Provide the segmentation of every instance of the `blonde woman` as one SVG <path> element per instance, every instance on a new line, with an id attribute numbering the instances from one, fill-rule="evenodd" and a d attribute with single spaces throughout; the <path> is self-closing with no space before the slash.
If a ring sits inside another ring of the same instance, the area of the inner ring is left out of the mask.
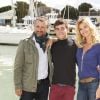
<path id="1" fill-rule="evenodd" d="M 87 18 L 83 17 L 85 18 L 80 18 L 77 22 L 77 28 L 76 26 L 77 32 L 76 39 L 76 43 L 79 48 L 78 48 L 76 56 L 77 57 L 77 61 L 79 72 L 78 71 L 79 79 L 79 85 L 77 97 L 77 100 L 95 100 L 100 97 L 100 86 L 99 82 L 100 78 L 100 74 L 97 67 L 100 67 L 100 44 L 98 40 L 97 35 L 96 28 L 89 18 L 85 17 Z"/>

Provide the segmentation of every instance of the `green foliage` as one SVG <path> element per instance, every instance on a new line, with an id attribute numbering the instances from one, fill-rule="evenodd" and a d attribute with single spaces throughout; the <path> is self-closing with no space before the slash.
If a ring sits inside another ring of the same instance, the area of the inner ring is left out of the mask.
<path id="1" fill-rule="evenodd" d="M 17 22 L 22 22 L 22 18 L 28 14 L 29 5 L 27 3 L 23 2 L 17 2 L 16 5 L 16 10 Z M 41 2 L 38 2 L 37 5 L 37 7 L 44 6 L 42 7 L 46 7 L 46 5 Z M 35 8 L 36 6 L 36 1 L 34 4 Z"/>
<path id="2" fill-rule="evenodd" d="M 0 9 L 0 13 L 3 12 L 10 10 L 11 10 L 11 6 L 4 6 L 6 7 L 1 7 Z"/>
<path id="3" fill-rule="evenodd" d="M 68 19 L 68 6 L 69 8 L 69 19 L 77 19 L 78 15 L 78 10 L 75 8 L 71 6 L 67 5 L 66 7 L 62 9 L 61 13 L 62 14 L 60 15 L 66 19 Z M 64 13 L 65 11 L 65 15 Z"/>
<path id="4" fill-rule="evenodd" d="M 37 3 L 37 7 L 43 6 L 46 7 L 46 5 L 41 2 L 36 3 L 35 1 L 34 6 L 35 4 L 35 8 Z"/>
<path id="5" fill-rule="evenodd" d="M 27 3 L 23 2 L 18 2 L 14 5 L 16 5 L 16 10 L 17 22 L 22 22 L 22 18 L 26 15 L 27 15 L 29 6 Z"/>
<path id="6" fill-rule="evenodd" d="M 65 5 L 67 6 L 63 8 L 61 12 L 61 16 L 67 19 L 68 17 L 68 6 L 69 8 L 69 18 L 72 19 L 77 19 L 79 14 L 79 12 L 88 12 L 90 7 L 91 9 L 92 7 L 92 5 L 87 3 L 83 3 L 79 5 L 78 9 L 75 8 L 71 6 Z M 25 2 L 19 2 L 19 1 L 14 5 L 16 5 L 16 9 L 14 10 L 16 10 L 17 22 L 22 22 L 22 18 L 28 14 L 29 5 Z M 50 8 L 46 6 L 46 5 L 41 2 L 38 2 L 37 4 L 37 8 L 43 9 L 42 10 L 42 14 L 40 11 L 41 15 L 42 15 L 46 13 L 50 12 Z M 0 7 L 0 12 L 2 12 L 7 11 L 11 9 L 11 6 L 6 6 L 1 8 Z M 34 4 L 36 8 L 36 1 Z"/>
<path id="7" fill-rule="evenodd" d="M 83 3 L 81 4 L 80 4 L 78 8 L 79 12 L 89 12 L 89 8 L 92 8 L 92 5 L 88 3 Z"/>

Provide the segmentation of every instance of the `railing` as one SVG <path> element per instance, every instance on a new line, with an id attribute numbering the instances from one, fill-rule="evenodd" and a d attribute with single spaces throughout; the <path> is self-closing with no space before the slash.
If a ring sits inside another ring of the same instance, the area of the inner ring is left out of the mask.
<path id="1" fill-rule="evenodd" d="M 89 16 L 87 15 L 92 16 L 100 16 L 100 12 L 79 12 L 79 16 Z"/>

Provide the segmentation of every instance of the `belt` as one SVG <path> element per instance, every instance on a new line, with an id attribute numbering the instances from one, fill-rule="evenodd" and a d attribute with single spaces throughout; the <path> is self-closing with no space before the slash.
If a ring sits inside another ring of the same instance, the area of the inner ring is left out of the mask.
<path id="1" fill-rule="evenodd" d="M 61 86 L 66 86 L 68 85 L 59 83 L 56 85 Z"/>
<path id="2" fill-rule="evenodd" d="M 97 78 L 89 77 L 89 78 L 85 78 L 80 80 L 80 83 L 87 83 L 91 82 Z"/>
<path id="3" fill-rule="evenodd" d="M 48 80 L 48 76 L 46 79 L 37 80 L 37 84 L 42 84 L 40 83 L 44 82 Z"/>

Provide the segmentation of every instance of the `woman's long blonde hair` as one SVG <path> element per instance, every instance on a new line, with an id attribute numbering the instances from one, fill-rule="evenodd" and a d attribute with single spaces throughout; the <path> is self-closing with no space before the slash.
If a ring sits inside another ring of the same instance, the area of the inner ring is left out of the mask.
<path id="1" fill-rule="evenodd" d="M 99 37 L 97 37 L 97 34 L 96 27 L 92 22 L 90 19 L 91 18 L 85 17 L 81 17 L 83 18 L 79 18 L 76 25 L 76 43 L 78 47 L 83 47 L 84 43 L 85 43 L 85 39 L 81 34 L 79 29 L 79 25 L 82 23 L 85 23 L 90 29 L 90 33 L 92 37 L 92 44 L 94 44 L 98 42 L 99 42 Z"/>

